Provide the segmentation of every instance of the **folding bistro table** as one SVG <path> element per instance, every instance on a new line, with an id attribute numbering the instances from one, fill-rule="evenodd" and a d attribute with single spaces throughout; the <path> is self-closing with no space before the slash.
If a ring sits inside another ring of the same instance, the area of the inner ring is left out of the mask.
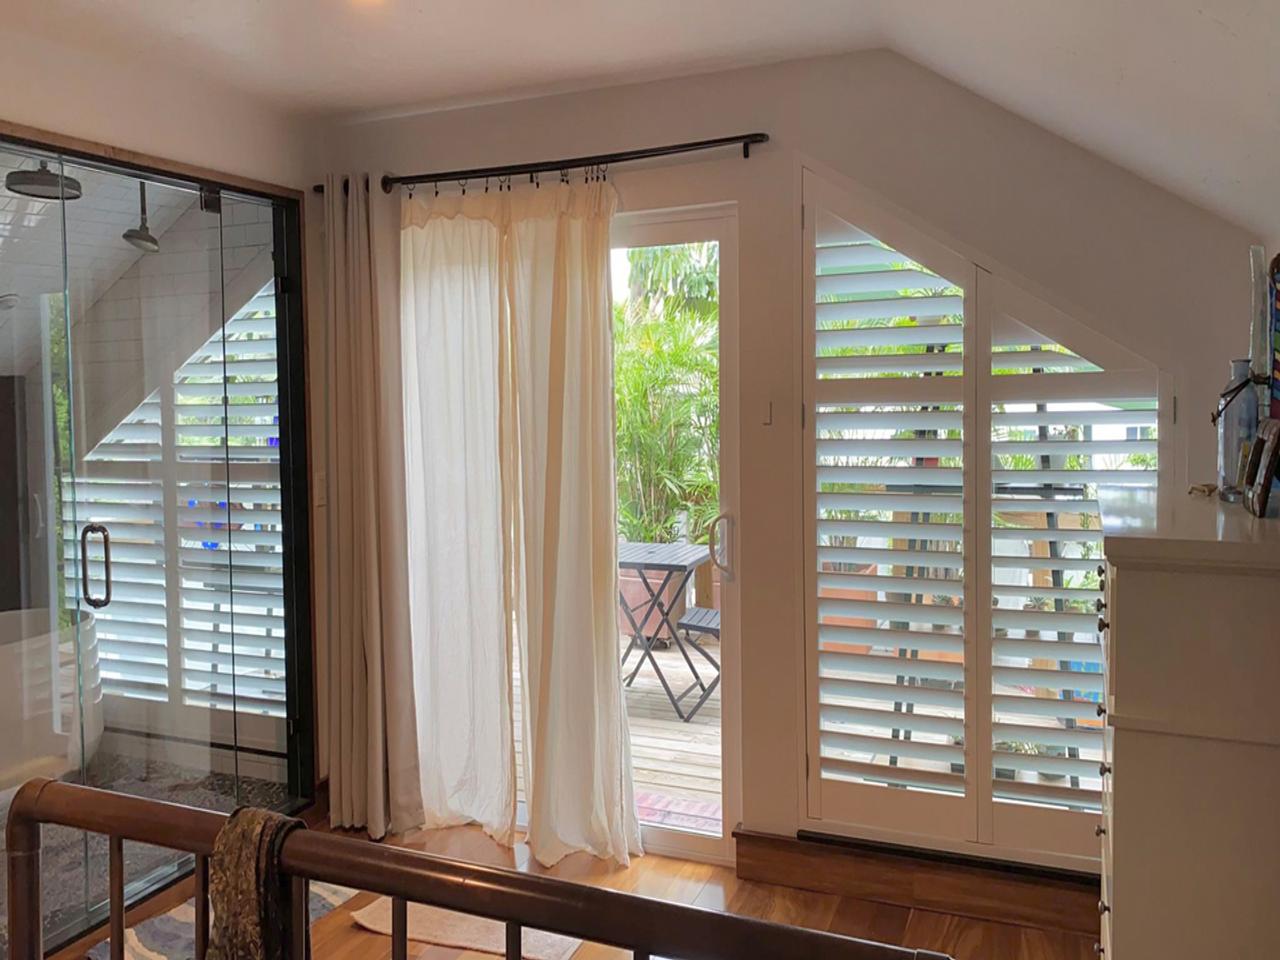
<path id="1" fill-rule="evenodd" d="M 631 639 L 621 661 L 624 669 L 633 650 L 640 650 L 639 659 L 624 683 L 630 688 L 646 660 L 650 663 L 678 718 L 688 723 L 716 689 L 720 680 L 720 664 L 695 639 L 682 635 L 671 619 L 671 611 L 665 599 L 669 587 L 674 583 L 673 599 L 682 596 L 694 571 L 710 559 L 707 546 L 684 543 L 651 544 L 622 542 L 618 547 L 619 570 L 634 571 L 648 596 L 633 608 L 619 590 L 620 607 L 631 629 Z M 679 694 L 674 692 L 653 652 L 655 645 L 667 638 L 682 655 L 695 681 Z M 690 655 L 690 648 L 707 661 L 714 673 L 707 683 L 703 678 Z M 652 636 L 645 636 L 644 627 L 656 613 L 659 621 Z M 681 703 L 695 691 L 700 693 L 687 713 Z M 655 586 L 650 577 L 661 573 L 660 582 Z"/>

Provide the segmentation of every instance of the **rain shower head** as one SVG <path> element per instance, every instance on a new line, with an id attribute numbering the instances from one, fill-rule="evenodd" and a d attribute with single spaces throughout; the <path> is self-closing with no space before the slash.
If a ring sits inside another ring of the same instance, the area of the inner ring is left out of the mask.
<path id="1" fill-rule="evenodd" d="M 5 176 L 5 186 L 8 191 L 23 196 L 46 200 L 74 200 L 82 197 L 82 187 L 79 181 L 67 175 L 56 173 L 49 169 L 47 161 L 41 160 L 37 170 L 12 170 Z"/>
<path id="2" fill-rule="evenodd" d="M 148 227 L 146 201 L 146 187 L 145 182 L 139 182 L 140 196 L 140 223 L 138 227 L 129 229 L 122 234 L 122 238 L 134 247 L 144 252 L 157 252 L 160 247 L 159 241 L 150 232 Z"/>
<path id="3" fill-rule="evenodd" d="M 18 293 L 8 292 L 6 293 L 0 293 L 0 311 L 10 311 L 16 308 L 21 299 Z"/>

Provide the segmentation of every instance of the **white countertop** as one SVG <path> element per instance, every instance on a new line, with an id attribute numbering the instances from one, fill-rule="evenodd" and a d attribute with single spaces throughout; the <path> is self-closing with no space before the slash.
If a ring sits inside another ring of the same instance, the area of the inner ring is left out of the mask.
<path id="1" fill-rule="evenodd" d="M 1258 518 L 1250 515 L 1242 503 L 1224 503 L 1215 496 L 1207 498 L 1185 494 L 1173 496 L 1168 503 L 1159 503 L 1155 490 L 1118 486 L 1099 488 L 1099 500 L 1104 536 L 1104 552 L 1109 561 L 1119 566 L 1128 561 L 1201 562 L 1209 565 L 1250 566 L 1280 574 L 1280 518 Z"/>

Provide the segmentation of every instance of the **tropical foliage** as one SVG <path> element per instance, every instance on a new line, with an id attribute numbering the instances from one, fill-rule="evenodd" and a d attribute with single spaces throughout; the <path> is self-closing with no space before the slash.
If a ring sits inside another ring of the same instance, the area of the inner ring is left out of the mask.
<path id="1" fill-rule="evenodd" d="M 621 537 L 639 542 L 705 541 L 710 520 L 719 512 L 719 371 L 718 367 L 719 269 L 718 245 L 712 242 L 629 249 L 629 289 L 627 299 L 614 305 L 614 325 L 618 520 Z"/>

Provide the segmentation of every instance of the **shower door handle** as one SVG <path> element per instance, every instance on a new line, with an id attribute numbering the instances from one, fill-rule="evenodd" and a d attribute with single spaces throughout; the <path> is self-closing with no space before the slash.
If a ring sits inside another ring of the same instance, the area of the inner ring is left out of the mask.
<path id="1" fill-rule="evenodd" d="M 110 548 L 110 536 L 107 527 L 98 523 L 87 523 L 83 528 L 80 536 L 81 574 L 83 598 L 88 605 L 96 609 L 102 608 L 110 604 L 112 582 Z M 101 598 L 96 598 L 91 594 L 89 582 L 88 537 L 94 533 L 102 535 L 105 591 Z"/>

